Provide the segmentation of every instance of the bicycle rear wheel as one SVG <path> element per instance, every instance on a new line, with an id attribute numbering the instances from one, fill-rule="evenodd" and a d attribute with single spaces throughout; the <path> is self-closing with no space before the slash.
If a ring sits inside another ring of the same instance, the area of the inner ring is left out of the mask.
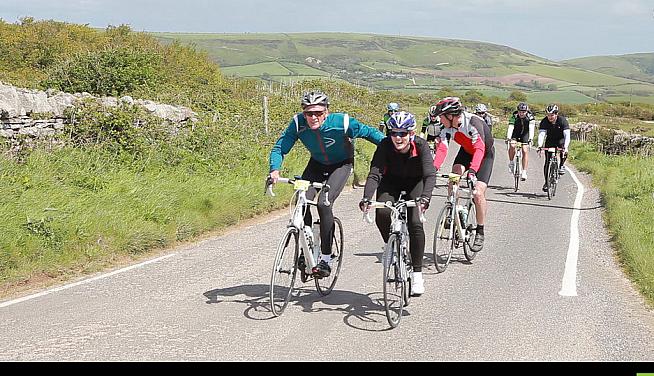
<path id="1" fill-rule="evenodd" d="M 290 299 L 293 289 L 297 272 L 297 261 L 300 248 L 298 231 L 293 227 L 289 227 L 284 234 L 278 246 L 272 272 L 269 293 L 272 313 L 276 316 L 280 316 L 285 309 Z"/>
<path id="2" fill-rule="evenodd" d="M 440 213 L 436 222 L 436 227 L 434 231 L 434 235 L 432 249 L 435 268 L 440 273 L 445 271 L 451 259 L 453 248 L 453 235 L 454 221 L 451 215 L 452 210 L 452 206 L 448 204 L 442 208 Z M 450 225 L 446 225 L 448 221 Z"/>
<path id="3" fill-rule="evenodd" d="M 383 267 L 383 293 L 385 310 L 388 322 L 392 328 L 397 327 L 401 319 L 404 304 L 404 300 L 406 285 L 402 278 L 401 262 L 400 257 L 400 243 L 397 235 L 392 234 L 389 239 L 382 259 Z"/>
<path id="4" fill-rule="evenodd" d="M 466 227 L 464 228 L 465 240 L 463 243 L 464 255 L 467 260 L 472 261 L 478 253 L 471 250 L 471 243 L 475 243 L 474 242 L 476 235 L 477 222 L 476 215 L 476 208 L 474 203 L 470 203 L 468 209 L 468 213 L 466 223 L 461 225 Z"/>
<path id="5" fill-rule="evenodd" d="M 332 270 L 329 277 L 321 278 L 316 278 L 315 281 L 316 287 L 319 293 L 323 296 L 328 295 L 334 288 L 340 272 L 343 260 L 343 238 L 344 240 L 342 224 L 339 218 L 334 217 L 334 230 L 332 238 L 332 244 L 331 248 L 332 252 L 332 260 L 331 264 Z"/>

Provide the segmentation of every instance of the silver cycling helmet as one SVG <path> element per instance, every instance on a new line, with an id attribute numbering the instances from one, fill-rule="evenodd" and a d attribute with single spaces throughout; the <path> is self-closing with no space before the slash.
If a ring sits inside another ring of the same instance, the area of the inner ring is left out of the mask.
<path id="1" fill-rule="evenodd" d="M 305 92 L 302 97 L 301 103 L 302 109 L 308 106 L 317 105 L 321 105 L 327 107 L 329 106 L 329 101 L 327 95 L 320 91 L 311 91 L 309 92 Z"/>
<path id="2" fill-rule="evenodd" d="M 437 116 L 441 115 L 446 114 L 460 115 L 463 111 L 463 106 L 459 97 L 446 97 L 441 100 L 435 105 L 435 111 L 432 113 Z"/>
<path id="3" fill-rule="evenodd" d="M 387 105 L 387 110 L 390 111 L 394 111 L 396 112 L 400 110 L 400 107 L 398 103 L 392 102 Z"/>
<path id="4" fill-rule="evenodd" d="M 480 103 L 475 106 L 475 113 L 486 113 L 488 110 L 485 104 Z"/>
<path id="5" fill-rule="evenodd" d="M 411 113 L 403 111 L 392 113 L 387 121 L 386 125 L 389 130 L 399 129 L 404 130 L 411 131 L 416 129 L 416 121 L 415 116 Z"/>

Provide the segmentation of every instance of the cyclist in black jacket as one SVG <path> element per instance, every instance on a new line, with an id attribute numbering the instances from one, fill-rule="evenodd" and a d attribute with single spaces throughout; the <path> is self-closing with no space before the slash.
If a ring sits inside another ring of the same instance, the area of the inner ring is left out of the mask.
<path id="1" fill-rule="evenodd" d="M 541 147 L 549 148 L 552 147 L 558 147 L 563 149 L 560 153 L 559 175 L 565 174 L 564 164 L 568 154 L 568 149 L 570 141 L 570 128 L 567 120 L 563 115 L 559 115 L 559 107 L 555 104 L 549 104 L 546 109 L 547 116 L 541 120 L 539 127 L 538 144 L 538 153 L 541 154 Z M 543 191 L 547 192 L 547 169 L 550 157 L 550 153 L 546 153 L 544 168 L 544 174 L 545 182 L 542 188 Z"/>
<path id="2" fill-rule="evenodd" d="M 403 111 L 392 114 L 388 122 L 389 135 L 380 142 L 372 158 L 370 170 L 364 189 L 364 194 L 359 206 L 362 211 L 366 212 L 373 193 L 377 190 L 376 201 L 397 201 L 401 191 L 407 192 L 405 199 L 419 199 L 421 203 L 418 207 L 408 209 L 408 228 L 410 240 L 409 245 L 413 265 L 412 284 L 412 294 L 418 296 L 424 293 L 424 283 L 421 269 L 425 244 L 425 234 L 423 225 L 419 218 L 420 212 L 427 210 L 436 180 L 436 172 L 427 141 L 415 135 L 416 121 L 413 114 Z M 389 208 L 379 208 L 376 214 L 376 223 L 385 243 L 388 242 L 391 221 Z"/>

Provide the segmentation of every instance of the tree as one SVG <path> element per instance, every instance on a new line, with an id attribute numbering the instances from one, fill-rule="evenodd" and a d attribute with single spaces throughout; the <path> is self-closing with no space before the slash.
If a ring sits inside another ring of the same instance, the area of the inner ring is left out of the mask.
<path id="1" fill-rule="evenodd" d="M 519 102 L 523 102 L 527 100 L 527 98 L 526 94 L 521 91 L 517 90 L 515 90 L 511 92 L 508 98 L 509 100 Z"/>

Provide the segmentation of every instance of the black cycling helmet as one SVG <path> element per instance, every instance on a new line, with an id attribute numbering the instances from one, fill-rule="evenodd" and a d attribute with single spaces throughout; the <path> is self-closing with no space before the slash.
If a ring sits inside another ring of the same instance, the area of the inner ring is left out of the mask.
<path id="1" fill-rule="evenodd" d="M 520 102 L 517 106 L 517 110 L 520 111 L 528 111 L 529 109 L 528 105 L 524 102 Z"/>
<path id="2" fill-rule="evenodd" d="M 437 116 L 445 114 L 449 114 L 458 115 L 462 113 L 463 109 L 460 98 L 456 97 L 446 97 L 441 100 L 435 105 L 434 114 Z M 430 111 L 431 114 L 431 108 Z"/>
<path id="3" fill-rule="evenodd" d="M 436 105 L 432 105 L 429 109 L 428 114 L 433 117 L 439 116 L 437 114 L 438 107 Z"/>
<path id="4" fill-rule="evenodd" d="M 327 107 L 329 106 L 329 101 L 327 95 L 320 91 L 312 91 L 304 93 L 301 102 L 302 108 L 313 105 L 321 105 Z"/>
<path id="5" fill-rule="evenodd" d="M 547 106 L 546 111 L 547 114 L 558 113 L 559 109 L 557 105 L 555 104 L 551 104 Z"/>

